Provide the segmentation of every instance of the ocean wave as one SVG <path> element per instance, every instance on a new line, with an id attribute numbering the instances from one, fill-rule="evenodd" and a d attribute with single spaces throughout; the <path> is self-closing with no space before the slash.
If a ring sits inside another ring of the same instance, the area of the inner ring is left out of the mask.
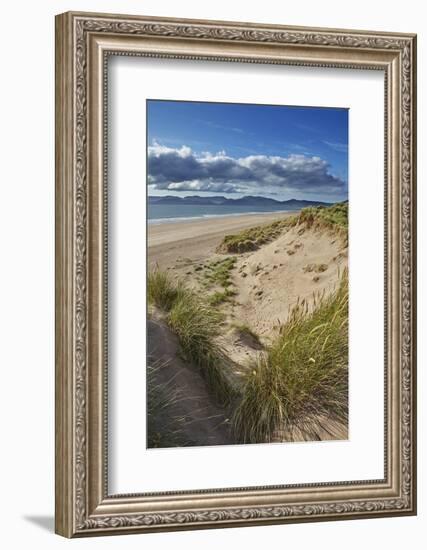
<path id="1" fill-rule="evenodd" d="M 202 219 L 231 217 L 250 215 L 263 215 L 287 213 L 291 213 L 297 210 L 273 210 L 271 211 L 254 211 L 234 213 L 220 214 L 205 214 L 196 216 L 160 218 L 148 219 L 148 224 L 152 225 L 190 221 Z"/>

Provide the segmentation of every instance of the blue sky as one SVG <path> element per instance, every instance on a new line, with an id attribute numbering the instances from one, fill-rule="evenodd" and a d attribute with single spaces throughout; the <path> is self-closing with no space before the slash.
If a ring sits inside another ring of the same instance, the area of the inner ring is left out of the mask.
<path id="1" fill-rule="evenodd" d="M 159 195 L 221 195 L 232 197 L 247 195 L 269 196 L 278 200 L 287 200 L 291 198 L 321 200 L 332 202 L 346 199 L 348 192 L 348 110 L 331 108 L 273 106 L 258 105 L 165 101 L 149 100 L 147 104 L 148 174 L 148 194 Z"/>

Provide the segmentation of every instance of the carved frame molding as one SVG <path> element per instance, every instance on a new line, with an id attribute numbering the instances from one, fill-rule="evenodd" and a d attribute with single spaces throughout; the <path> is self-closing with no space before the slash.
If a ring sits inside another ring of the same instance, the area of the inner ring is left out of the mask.
<path id="1" fill-rule="evenodd" d="M 183 20 L 70 12 L 56 17 L 56 258 L 56 532 L 68 537 L 133 532 L 199 528 L 414 514 L 416 509 L 415 342 L 415 237 L 415 187 L 416 39 L 414 35 L 272 26 L 241 23 Z M 142 495 L 108 495 L 106 479 L 106 422 L 105 367 L 103 263 L 106 259 L 104 236 L 103 183 L 106 177 L 104 124 L 106 59 L 107 55 L 134 55 L 252 63 L 280 63 L 327 67 L 367 68 L 385 71 L 385 107 L 386 125 L 385 154 L 388 209 L 386 213 L 388 294 L 389 309 L 385 313 L 389 340 L 386 371 L 386 479 L 357 482 Z"/>

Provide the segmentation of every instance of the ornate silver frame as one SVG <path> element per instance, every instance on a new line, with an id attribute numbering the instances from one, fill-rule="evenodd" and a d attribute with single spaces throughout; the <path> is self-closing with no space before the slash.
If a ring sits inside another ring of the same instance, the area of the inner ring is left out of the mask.
<path id="1" fill-rule="evenodd" d="M 56 513 L 56 532 L 66 537 L 310 521 L 416 514 L 416 375 L 415 368 L 416 250 L 415 187 L 416 165 L 416 36 L 408 34 L 289 27 L 227 22 L 186 20 L 69 12 L 56 17 Z M 365 68 L 385 71 L 386 249 L 386 377 L 385 476 L 383 480 L 273 487 L 249 487 L 225 490 L 123 495 L 108 495 L 106 479 L 106 441 L 105 294 L 104 275 L 106 256 L 105 245 L 106 61 L 107 55 L 134 55 L 256 63 L 279 63 L 323 67 Z"/>

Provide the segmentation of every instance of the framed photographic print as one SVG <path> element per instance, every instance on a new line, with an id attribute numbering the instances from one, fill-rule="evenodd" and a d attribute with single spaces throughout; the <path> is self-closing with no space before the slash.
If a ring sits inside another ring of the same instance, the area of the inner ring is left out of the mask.
<path id="1" fill-rule="evenodd" d="M 416 514 L 415 333 L 415 200 L 416 36 L 409 34 L 307 28 L 70 12 L 56 17 L 56 532 L 68 537 Z"/>

